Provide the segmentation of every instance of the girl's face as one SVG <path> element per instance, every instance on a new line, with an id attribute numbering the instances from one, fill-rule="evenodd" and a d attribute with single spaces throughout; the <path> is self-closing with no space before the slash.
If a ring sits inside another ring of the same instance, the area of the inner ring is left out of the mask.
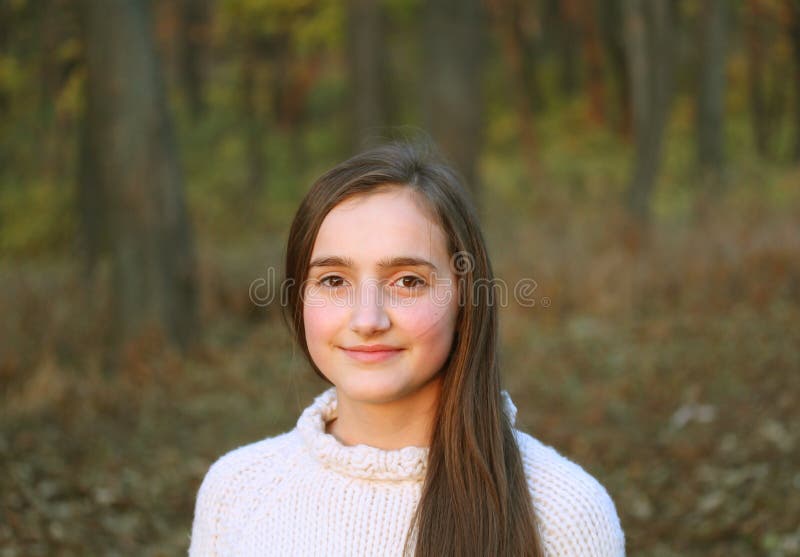
<path id="1" fill-rule="evenodd" d="M 391 187 L 377 192 L 348 199 L 327 213 L 316 238 L 303 298 L 305 333 L 309 351 L 316 365 L 337 388 L 340 399 L 377 404 L 398 401 L 419 395 L 438 375 L 449 354 L 453 341 L 458 306 L 455 278 L 450 268 L 446 237 L 442 229 L 420 207 L 412 190 L 406 187 Z"/>

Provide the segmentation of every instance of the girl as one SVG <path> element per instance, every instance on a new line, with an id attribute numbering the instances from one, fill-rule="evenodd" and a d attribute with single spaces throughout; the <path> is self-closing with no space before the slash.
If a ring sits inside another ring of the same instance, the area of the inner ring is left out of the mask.
<path id="1" fill-rule="evenodd" d="M 613 502 L 603 487 L 582 468 L 513 426 L 516 409 L 502 388 L 498 366 L 498 320 L 490 289 L 492 271 L 474 208 L 453 171 L 422 148 L 406 143 L 393 143 L 368 151 L 337 166 L 318 179 L 303 200 L 291 226 L 286 253 L 285 317 L 314 371 L 333 386 L 306 408 L 292 431 L 232 451 L 212 465 L 199 491 L 189 555 L 372 556 L 624 556 L 624 538 Z"/>

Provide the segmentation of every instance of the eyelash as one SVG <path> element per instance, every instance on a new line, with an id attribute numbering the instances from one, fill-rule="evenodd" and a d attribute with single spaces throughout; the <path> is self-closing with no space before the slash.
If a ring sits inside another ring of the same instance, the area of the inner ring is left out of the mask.
<path id="1" fill-rule="evenodd" d="M 426 285 L 426 281 L 423 279 L 414 275 L 405 275 L 396 280 L 395 282 L 399 282 L 405 279 L 414 279 L 416 282 L 415 286 L 409 286 L 403 287 L 411 290 L 415 290 L 422 287 Z M 342 286 L 341 284 L 335 286 L 331 285 L 326 282 L 330 279 L 337 279 L 341 281 L 345 281 L 342 277 L 337 275 L 328 275 L 328 276 L 320 278 L 317 282 L 321 285 L 326 287 L 332 289 L 338 288 Z"/>

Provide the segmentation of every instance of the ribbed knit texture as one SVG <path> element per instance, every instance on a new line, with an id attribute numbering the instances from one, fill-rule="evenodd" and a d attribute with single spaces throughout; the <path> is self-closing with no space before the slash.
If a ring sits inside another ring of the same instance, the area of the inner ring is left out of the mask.
<path id="1" fill-rule="evenodd" d="M 346 447 L 325 431 L 325 424 L 336 416 L 336 393 L 334 387 L 321 394 L 301 415 L 293 431 L 236 449 L 219 459 L 208 472 L 199 490 L 189 553 L 191 557 L 210 556 L 401 556 L 406 534 L 418 502 L 425 473 L 428 448 L 411 447 L 388 451 L 362 445 Z M 624 537 L 614 505 L 606 490 L 582 468 L 524 432 L 515 431 L 547 556 L 604 557 L 624 556 Z M 505 411 L 514 422 L 516 408 L 504 392 Z"/>

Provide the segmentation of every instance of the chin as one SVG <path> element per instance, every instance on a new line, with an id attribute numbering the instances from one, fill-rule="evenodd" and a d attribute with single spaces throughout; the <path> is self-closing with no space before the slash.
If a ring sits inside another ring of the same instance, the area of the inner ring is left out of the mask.
<path id="1" fill-rule="evenodd" d="M 361 378 L 357 380 L 341 381 L 336 383 L 337 391 L 340 395 L 357 402 L 375 404 L 383 404 L 392 402 L 404 396 L 404 390 L 401 386 L 397 385 L 392 382 L 377 378 L 371 378 L 367 379 Z"/>
<path id="2" fill-rule="evenodd" d="M 339 394 L 352 401 L 370 404 L 387 404 L 414 397 L 416 395 L 423 395 L 431 380 L 422 383 L 410 382 L 391 377 L 380 377 L 376 375 L 369 377 L 361 376 L 357 378 L 353 377 L 335 383 Z"/>

